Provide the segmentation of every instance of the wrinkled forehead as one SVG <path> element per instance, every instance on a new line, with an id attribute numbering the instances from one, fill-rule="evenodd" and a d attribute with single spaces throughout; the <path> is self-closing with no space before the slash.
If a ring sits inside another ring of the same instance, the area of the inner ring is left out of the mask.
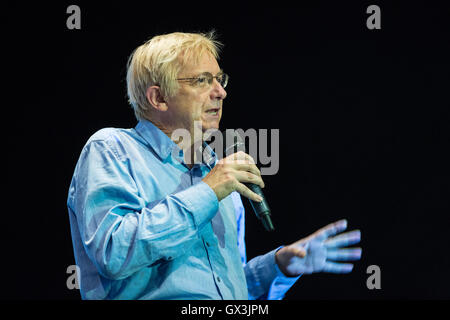
<path id="1" fill-rule="evenodd" d="M 208 51 L 196 53 L 184 53 L 180 54 L 179 59 L 180 67 L 178 75 L 185 75 L 190 76 L 198 74 L 205 72 L 209 72 L 214 75 L 220 72 L 221 70 L 217 61 L 217 60 L 212 53 Z"/>

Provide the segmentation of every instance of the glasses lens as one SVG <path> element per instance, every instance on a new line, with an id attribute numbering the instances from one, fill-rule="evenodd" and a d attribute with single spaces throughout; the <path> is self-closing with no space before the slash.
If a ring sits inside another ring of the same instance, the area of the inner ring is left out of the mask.
<path id="1" fill-rule="evenodd" d="M 221 74 L 218 78 L 218 80 L 222 87 L 225 88 L 227 86 L 228 80 L 228 75 L 226 74 Z"/>
<path id="2" fill-rule="evenodd" d="M 196 80 L 196 84 L 200 86 L 204 86 L 211 83 L 210 77 L 206 74 L 201 74 Z"/>
<path id="3" fill-rule="evenodd" d="M 229 78 L 227 74 L 221 74 L 215 77 L 212 74 L 208 73 L 204 73 L 197 77 L 193 83 L 197 86 L 202 87 L 204 87 L 213 83 L 214 78 L 216 78 L 220 85 L 224 88 L 227 86 L 228 80 Z"/>

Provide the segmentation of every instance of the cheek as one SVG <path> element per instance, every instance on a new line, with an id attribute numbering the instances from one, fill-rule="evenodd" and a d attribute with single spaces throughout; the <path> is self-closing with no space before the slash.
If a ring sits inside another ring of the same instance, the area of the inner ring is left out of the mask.
<path id="1" fill-rule="evenodd" d="M 193 99 L 191 103 L 191 111 L 195 116 L 200 117 L 203 113 L 205 109 L 209 102 L 209 97 L 199 96 L 195 98 L 197 99 Z"/>
<path id="2" fill-rule="evenodd" d="M 193 120 L 201 120 L 202 115 L 206 105 L 207 107 L 209 102 L 209 97 L 207 93 L 202 93 L 196 92 L 194 93 L 186 92 L 179 95 L 178 99 L 178 106 L 177 111 L 179 115 L 183 114 L 183 118 Z"/>
<path id="3" fill-rule="evenodd" d="M 178 107 L 176 111 L 176 112 L 178 116 L 182 116 L 184 118 L 193 119 L 198 118 L 201 113 L 200 103 L 191 97 L 188 96 L 183 99 L 182 97 L 179 101 Z"/>
<path id="4" fill-rule="evenodd" d="M 202 115 L 202 108 L 199 107 L 199 105 L 194 103 L 194 104 L 191 105 L 189 109 L 189 114 L 187 115 L 190 119 L 195 120 L 200 120 Z"/>

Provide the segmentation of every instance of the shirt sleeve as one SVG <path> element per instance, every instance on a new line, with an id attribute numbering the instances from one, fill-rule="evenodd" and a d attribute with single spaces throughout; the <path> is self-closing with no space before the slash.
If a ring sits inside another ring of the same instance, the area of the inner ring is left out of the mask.
<path id="1" fill-rule="evenodd" d="M 296 277 L 288 277 L 283 274 L 276 263 L 275 256 L 276 252 L 284 246 L 280 246 L 264 255 L 258 256 L 247 262 L 245 243 L 245 210 L 239 193 L 233 193 L 233 199 L 236 211 L 238 238 L 238 246 L 247 282 L 249 299 L 254 300 L 279 300 L 283 299 L 286 293 L 295 283 L 299 279 L 301 275 Z"/>
<path id="2" fill-rule="evenodd" d="M 218 209 L 218 200 L 213 190 L 204 182 L 198 183 L 180 192 L 168 195 L 164 198 L 149 204 L 140 197 L 126 161 L 119 159 L 113 149 L 103 140 L 93 140 L 84 147 L 77 165 L 69 192 L 68 205 L 76 216 L 82 242 L 89 257 L 103 276 L 112 279 L 123 279 L 144 267 L 166 260 L 171 260 L 186 251 L 198 238 L 198 230 L 213 218 Z"/>

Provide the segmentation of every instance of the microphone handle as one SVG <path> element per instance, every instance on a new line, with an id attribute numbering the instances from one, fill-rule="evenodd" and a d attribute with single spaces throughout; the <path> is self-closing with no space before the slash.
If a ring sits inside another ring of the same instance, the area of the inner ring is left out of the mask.
<path id="1" fill-rule="evenodd" d="M 249 199 L 250 202 L 257 216 L 261 221 L 264 227 L 267 231 L 273 231 L 274 229 L 273 222 L 272 224 L 271 217 L 271 212 L 267 202 L 260 186 L 250 183 L 246 183 L 245 185 L 252 191 L 260 196 L 263 200 L 264 201 L 259 202 L 253 201 Z"/>

